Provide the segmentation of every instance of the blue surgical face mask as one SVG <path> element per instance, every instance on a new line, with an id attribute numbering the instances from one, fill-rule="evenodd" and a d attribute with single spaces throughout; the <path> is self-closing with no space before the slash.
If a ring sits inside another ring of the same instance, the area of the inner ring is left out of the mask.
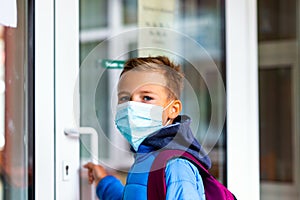
<path id="1" fill-rule="evenodd" d="M 117 106 L 117 111 L 115 119 L 115 123 L 117 127 L 120 132 L 131 145 L 137 152 L 138 148 L 147 136 L 163 127 L 162 116 L 164 108 L 156 105 L 143 103 L 140 102 L 128 101 Z M 173 100 L 169 105 L 165 107 L 165 110 L 173 102 Z"/>

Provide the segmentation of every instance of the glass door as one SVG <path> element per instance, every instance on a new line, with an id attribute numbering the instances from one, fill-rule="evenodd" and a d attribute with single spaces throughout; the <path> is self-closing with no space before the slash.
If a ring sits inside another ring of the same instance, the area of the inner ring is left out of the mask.
<path id="1" fill-rule="evenodd" d="M 171 0 L 167 1 L 154 1 L 86 0 L 51 1 L 49 6 L 54 16 L 47 18 L 50 22 L 50 32 L 46 32 L 54 44 L 48 43 L 50 59 L 45 63 L 50 65 L 43 77 L 50 77 L 50 81 L 43 84 L 53 83 L 54 89 L 49 86 L 50 99 L 44 100 L 52 102 L 53 110 L 50 120 L 53 125 L 54 136 L 45 135 L 49 140 L 54 153 L 52 171 L 50 166 L 50 187 L 56 199 L 95 199 L 95 190 L 87 182 L 86 172 L 81 166 L 90 160 L 102 164 L 125 183 L 128 170 L 134 160 L 128 144 L 117 131 L 114 125 L 114 119 L 116 104 L 116 87 L 124 60 L 138 56 L 164 54 L 182 65 L 185 76 L 185 88 L 181 99 L 184 105 L 182 113 L 191 116 L 193 120 L 191 127 L 196 137 L 206 150 L 212 161 L 212 173 L 224 184 L 231 183 L 238 197 L 249 197 L 248 186 L 241 187 L 238 183 L 250 183 L 252 194 L 256 197 L 258 175 L 254 166 L 257 164 L 255 154 L 258 150 L 255 132 L 256 122 L 255 91 L 255 71 L 250 71 L 252 77 L 248 77 L 248 65 L 255 63 L 255 49 L 245 56 L 254 39 L 248 40 L 249 33 L 241 32 L 242 37 L 235 37 L 231 30 L 240 30 L 240 26 L 248 23 L 236 24 L 237 14 L 247 18 L 247 9 L 252 10 L 254 4 L 248 4 L 244 1 L 239 1 L 240 4 L 224 1 Z M 240 58 L 249 58 L 251 62 L 240 60 L 243 64 L 235 62 L 234 55 L 243 53 Z M 242 8 L 240 12 L 229 12 L 238 5 Z M 230 119 L 226 121 L 227 108 L 230 108 Z M 225 23 L 230 26 L 225 39 Z M 252 166 L 247 163 L 249 157 L 244 155 L 250 155 Z M 249 169 L 245 180 L 243 171 Z M 229 16 L 225 16 L 225 5 L 228 10 Z M 245 48 L 245 53 L 239 49 L 241 45 Z M 238 94 L 243 94 L 243 98 L 236 98 Z M 254 100 L 250 105 L 247 97 Z M 246 138 L 251 138 L 251 147 Z M 227 143 L 230 139 L 230 153 Z M 228 97 L 225 91 L 231 91 Z M 46 106 L 45 111 L 52 108 Z M 242 176 L 235 177 L 235 173 Z M 227 41 L 231 46 L 227 47 Z M 45 61 L 47 56 L 43 54 Z"/>
<path id="2" fill-rule="evenodd" d="M 261 199 L 300 199 L 299 186 L 300 181 L 299 176 L 299 154 L 300 150 L 299 141 L 300 136 L 299 131 L 299 72 L 299 0 L 283 1 L 279 0 L 271 4 L 266 0 L 260 0 L 258 6 L 259 26 L 259 62 L 260 106 L 260 159 L 261 163 L 260 168 L 261 180 Z"/>
<path id="3" fill-rule="evenodd" d="M 80 0 L 80 35 L 79 39 L 80 49 L 79 89 L 80 113 L 80 127 L 91 127 L 97 132 L 98 148 L 92 147 L 90 135 L 80 135 L 80 146 L 81 164 L 93 159 L 98 155 L 96 161 L 108 168 L 125 183 L 126 175 L 133 161 L 133 157 L 128 144 L 118 132 L 114 124 L 116 101 L 116 88 L 119 75 L 122 69 L 121 65 L 110 66 L 104 63 L 117 61 L 121 63 L 129 58 L 140 56 L 155 55 L 166 55 L 182 65 L 185 76 L 185 88 L 181 99 L 184 105 L 182 114 L 187 114 L 193 119 L 192 126 L 195 135 L 205 148 L 211 158 L 213 165 L 211 172 L 226 185 L 227 180 L 226 171 L 226 140 L 225 117 L 226 113 L 225 94 L 225 63 L 224 4 L 220 1 L 167 1 L 163 3 L 159 1 L 142 1 L 96 0 L 92 1 Z M 84 169 L 81 174 L 81 182 L 82 198 L 87 196 L 90 191 Z M 155 50 L 148 51 L 146 47 L 151 47 Z M 168 9 L 164 13 L 163 8 Z M 156 12 L 148 12 L 152 9 Z"/>

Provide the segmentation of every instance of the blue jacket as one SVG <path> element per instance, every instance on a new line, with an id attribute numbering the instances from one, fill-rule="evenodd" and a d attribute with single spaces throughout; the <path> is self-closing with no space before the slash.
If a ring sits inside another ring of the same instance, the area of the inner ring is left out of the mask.
<path id="1" fill-rule="evenodd" d="M 211 165 L 210 160 L 200 145 L 194 137 L 190 129 L 190 119 L 186 116 L 179 116 L 172 125 L 167 126 L 152 134 L 143 141 L 135 155 L 135 161 L 130 170 L 127 177 L 127 181 L 124 187 L 119 180 L 112 176 L 108 176 L 101 180 L 98 185 L 96 190 L 98 197 L 102 200 L 119 200 L 124 199 L 133 200 L 135 199 L 140 200 L 147 199 L 147 187 L 148 175 L 153 161 L 158 153 L 157 150 L 166 149 L 178 149 L 187 151 L 195 156 L 205 167 L 210 168 Z M 165 199 L 205 199 L 203 183 L 197 168 L 191 163 L 184 159 L 178 158 L 169 161 L 165 170 L 166 176 L 167 195 Z"/>

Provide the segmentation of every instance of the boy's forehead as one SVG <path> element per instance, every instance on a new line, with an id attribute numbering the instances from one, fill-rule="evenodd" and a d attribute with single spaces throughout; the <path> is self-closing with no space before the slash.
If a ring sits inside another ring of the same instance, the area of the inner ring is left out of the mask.
<path id="1" fill-rule="evenodd" d="M 129 71 L 125 73 L 121 76 L 121 77 L 118 84 L 118 92 L 130 92 L 130 93 L 142 86 L 149 84 L 153 84 L 162 86 L 167 87 L 167 83 L 166 79 L 162 73 L 158 72 L 135 71 Z"/>

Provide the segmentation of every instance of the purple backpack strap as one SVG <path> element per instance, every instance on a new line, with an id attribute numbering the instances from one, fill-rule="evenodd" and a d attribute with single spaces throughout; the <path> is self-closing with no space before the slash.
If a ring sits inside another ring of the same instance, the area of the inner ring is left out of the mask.
<path id="1" fill-rule="evenodd" d="M 166 199 L 166 192 L 165 169 L 168 161 L 173 158 L 183 158 L 188 160 L 192 162 L 198 169 L 203 181 L 206 198 L 208 200 L 232 200 L 236 199 L 232 193 L 223 185 L 214 178 L 208 171 L 194 156 L 187 152 L 180 150 L 164 150 L 159 153 L 155 159 L 151 167 L 148 178 L 147 191 L 147 196 L 148 200 L 161 200 Z"/>

